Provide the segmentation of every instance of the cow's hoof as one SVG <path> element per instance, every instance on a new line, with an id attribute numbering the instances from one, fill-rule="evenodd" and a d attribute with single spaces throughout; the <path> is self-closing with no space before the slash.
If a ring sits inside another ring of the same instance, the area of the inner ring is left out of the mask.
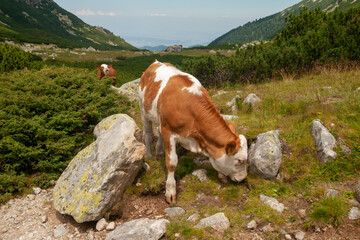
<path id="1" fill-rule="evenodd" d="M 167 196 L 166 197 L 166 201 L 170 204 L 175 204 L 176 202 L 176 195 L 169 195 Z"/>

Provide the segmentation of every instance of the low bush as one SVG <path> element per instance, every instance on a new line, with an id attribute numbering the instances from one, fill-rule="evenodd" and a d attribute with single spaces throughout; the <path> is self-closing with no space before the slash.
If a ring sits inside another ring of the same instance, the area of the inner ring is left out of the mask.
<path id="1" fill-rule="evenodd" d="M 45 186 L 51 179 L 56 179 L 76 153 L 94 140 L 92 132 L 95 125 L 107 116 L 118 113 L 126 113 L 131 105 L 126 98 L 118 95 L 110 88 L 112 79 L 97 80 L 96 77 L 84 70 L 75 69 L 64 67 L 60 68 L 46 67 L 40 71 L 25 70 L 0 76 L 0 117 L 0 180 L 1 184 L 0 194 L 20 192 L 24 186 L 29 186 L 33 184 Z"/>

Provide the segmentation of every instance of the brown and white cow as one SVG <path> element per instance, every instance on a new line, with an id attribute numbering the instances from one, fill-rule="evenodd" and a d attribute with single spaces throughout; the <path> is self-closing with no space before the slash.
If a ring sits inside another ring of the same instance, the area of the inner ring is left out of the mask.
<path id="1" fill-rule="evenodd" d="M 97 77 L 100 81 L 103 77 L 107 76 L 108 77 L 112 77 L 113 79 L 113 86 L 117 87 L 116 86 L 117 78 L 117 73 L 115 69 L 113 67 L 112 69 L 112 64 L 108 65 L 107 64 L 103 64 L 100 66 L 96 65 L 96 68 L 99 69 L 97 75 Z"/>
<path id="2" fill-rule="evenodd" d="M 151 157 L 151 150 L 150 146 L 153 136 L 152 127 L 152 123 L 159 125 L 159 139 L 156 145 L 156 154 L 157 156 L 165 152 L 166 165 L 168 173 L 166 184 L 166 191 L 165 195 L 168 203 L 176 203 L 176 182 L 174 177 L 174 173 L 178 162 L 178 158 L 176 152 L 176 144 L 179 143 L 185 148 L 196 153 L 202 153 L 206 156 L 208 156 L 213 167 L 218 171 L 220 179 L 225 182 L 227 180 L 227 176 L 235 182 L 241 182 L 247 175 L 246 167 L 247 155 L 247 145 L 246 138 L 242 135 L 236 135 L 235 130 L 235 125 L 231 123 L 227 124 L 214 105 L 208 93 L 198 80 L 190 74 L 182 72 L 169 63 L 161 63 L 156 60 L 142 75 L 139 88 L 139 99 L 141 114 L 144 130 L 144 138 L 147 151 L 145 157 Z"/>

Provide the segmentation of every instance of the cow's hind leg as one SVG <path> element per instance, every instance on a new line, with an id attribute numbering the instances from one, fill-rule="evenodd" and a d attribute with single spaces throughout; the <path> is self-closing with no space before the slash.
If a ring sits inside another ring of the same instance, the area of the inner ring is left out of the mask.
<path id="1" fill-rule="evenodd" d="M 166 191 L 165 195 L 167 203 L 176 203 L 176 181 L 174 175 L 177 166 L 178 160 L 178 158 L 176 152 L 176 141 L 174 136 L 173 136 L 168 132 L 166 130 L 162 129 L 163 142 L 165 154 L 166 165 L 168 174 L 167 173 L 166 187 Z"/>
<path id="2" fill-rule="evenodd" d="M 146 149 L 146 153 L 145 157 L 148 158 L 152 157 L 151 150 L 151 144 L 153 139 L 152 122 L 144 116 L 142 114 L 142 121 L 144 130 L 143 131 L 143 135 L 145 143 Z"/>
<path id="3" fill-rule="evenodd" d="M 156 146 L 156 157 L 159 158 L 164 154 L 164 149 L 162 137 L 160 130 L 160 128 L 158 128 L 158 135 L 159 135 Z"/>

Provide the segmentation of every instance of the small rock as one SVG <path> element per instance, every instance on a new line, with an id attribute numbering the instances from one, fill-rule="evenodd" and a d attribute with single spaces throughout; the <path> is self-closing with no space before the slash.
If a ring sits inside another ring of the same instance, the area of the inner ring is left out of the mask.
<path id="1" fill-rule="evenodd" d="M 203 219 L 193 228 L 203 228 L 210 227 L 216 230 L 224 230 L 229 228 L 230 227 L 230 223 L 228 218 L 226 217 L 224 213 L 218 213 Z"/>
<path id="2" fill-rule="evenodd" d="M 90 240 L 94 240 L 94 238 L 93 231 L 90 231 L 87 236 L 87 239 Z"/>
<path id="3" fill-rule="evenodd" d="M 254 105 L 256 103 L 261 101 L 261 99 L 255 94 L 252 93 L 248 95 L 243 102 L 246 105 Z"/>
<path id="4" fill-rule="evenodd" d="M 106 229 L 107 231 L 111 231 L 115 229 L 115 222 L 109 222 L 111 223 L 107 224 Z"/>
<path id="5" fill-rule="evenodd" d="M 144 161 L 143 167 L 146 172 L 150 170 L 150 168 L 149 164 L 148 164 L 145 162 Z"/>
<path id="6" fill-rule="evenodd" d="M 138 187 L 142 186 L 142 184 L 138 182 L 139 183 L 134 184 Z"/>
<path id="7" fill-rule="evenodd" d="M 330 86 L 326 86 L 321 88 L 324 90 L 328 89 L 332 89 L 332 87 Z"/>
<path id="8" fill-rule="evenodd" d="M 34 194 L 37 195 L 41 193 L 42 189 L 37 187 L 34 187 L 33 190 Z"/>
<path id="9" fill-rule="evenodd" d="M 254 220 L 251 221 L 247 224 L 247 228 L 250 229 L 256 229 L 257 225 L 256 221 Z"/>
<path id="10" fill-rule="evenodd" d="M 186 213 L 185 212 L 185 210 L 183 208 L 179 207 L 174 207 L 170 208 L 166 208 L 165 211 L 167 217 L 172 217 Z"/>
<path id="11" fill-rule="evenodd" d="M 358 202 L 360 202 L 360 183 L 359 183 L 356 188 L 355 191 L 355 197 Z"/>
<path id="12" fill-rule="evenodd" d="M 199 169 L 194 171 L 193 170 L 192 175 L 197 177 L 198 178 L 200 182 L 206 182 L 208 181 L 207 177 L 206 173 L 207 175 L 207 171 L 204 169 Z"/>
<path id="13" fill-rule="evenodd" d="M 360 219 L 360 212 L 359 208 L 355 207 L 352 207 L 349 212 L 348 215 L 349 215 L 349 219 L 354 220 Z"/>
<path id="14" fill-rule="evenodd" d="M 55 185 L 56 183 L 56 181 L 55 180 L 51 180 L 50 183 L 51 185 Z"/>
<path id="15" fill-rule="evenodd" d="M 321 231 L 320 227 L 318 226 L 315 227 L 315 232 L 318 233 L 322 232 Z"/>
<path id="16" fill-rule="evenodd" d="M 349 147 L 345 145 L 345 141 L 340 137 L 338 137 L 338 142 L 342 152 L 347 156 L 350 156 L 352 152 L 350 148 Z"/>
<path id="17" fill-rule="evenodd" d="M 151 209 L 147 209 L 145 212 L 146 215 L 149 215 L 153 213 L 153 210 Z"/>
<path id="18" fill-rule="evenodd" d="M 96 229 L 97 231 L 101 231 L 105 229 L 108 223 L 107 222 L 105 218 L 101 218 L 97 223 L 96 225 Z"/>
<path id="19" fill-rule="evenodd" d="M 240 116 L 228 115 L 224 115 L 222 114 L 223 119 L 227 121 L 231 121 L 232 120 L 240 118 L 238 117 Z"/>
<path id="20" fill-rule="evenodd" d="M 284 206 L 283 204 L 278 202 L 278 200 L 272 197 L 269 197 L 264 195 L 260 195 L 260 198 L 262 202 L 280 213 L 284 210 Z"/>
<path id="21" fill-rule="evenodd" d="M 236 104 L 236 100 L 241 98 L 240 97 L 239 95 L 236 95 L 232 100 L 226 103 L 226 104 L 227 107 L 231 107 L 235 105 Z"/>
<path id="22" fill-rule="evenodd" d="M 290 234 L 285 234 L 285 239 L 287 240 L 291 240 L 292 238 Z"/>
<path id="23" fill-rule="evenodd" d="M 297 231 L 299 232 L 296 232 L 295 237 L 296 240 L 303 240 L 305 236 L 305 233 L 301 231 Z"/>
<path id="24" fill-rule="evenodd" d="M 298 212 L 299 215 L 303 220 L 306 216 L 306 209 L 299 209 Z"/>
<path id="25" fill-rule="evenodd" d="M 270 222 L 269 224 L 261 228 L 261 231 L 264 232 L 271 232 L 275 230 L 273 228 L 270 224 Z"/>
<path id="26" fill-rule="evenodd" d="M 280 234 L 285 235 L 288 233 L 283 229 L 280 229 Z"/>
<path id="27" fill-rule="evenodd" d="M 66 224 L 62 224 L 55 226 L 55 227 L 54 231 L 53 229 L 54 237 L 57 238 L 61 237 L 67 234 L 68 233 L 68 229 L 66 228 Z"/>
<path id="28" fill-rule="evenodd" d="M 355 199 L 350 199 L 349 202 L 351 206 L 355 207 L 359 206 L 359 202 Z"/>
<path id="29" fill-rule="evenodd" d="M 359 86 L 356 90 L 358 93 L 360 91 L 360 87 Z"/>
<path id="30" fill-rule="evenodd" d="M 337 190 L 333 189 L 328 189 L 326 192 L 326 196 L 329 197 L 334 197 L 338 196 L 339 192 Z"/>
<path id="31" fill-rule="evenodd" d="M 174 234 L 175 238 L 179 238 L 180 237 L 180 233 L 176 233 Z"/>
<path id="32" fill-rule="evenodd" d="M 35 200 L 35 195 L 33 194 L 29 194 L 28 193 L 27 198 L 31 201 Z"/>
<path id="33" fill-rule="evenodd" d="M 48 219 L 46 215 L 42 216 L 41 215 L 40 219 L 42 223 L 46 223 Z"/>
<path id="34" fill-rule="evenodd" d="M 196 214 L 192 214 L 192 215 L 188 217 L 187 221 L 193 223 L 197 222 L 199 220 L 200 216 L 199 214 L 195 213 Z"/>

